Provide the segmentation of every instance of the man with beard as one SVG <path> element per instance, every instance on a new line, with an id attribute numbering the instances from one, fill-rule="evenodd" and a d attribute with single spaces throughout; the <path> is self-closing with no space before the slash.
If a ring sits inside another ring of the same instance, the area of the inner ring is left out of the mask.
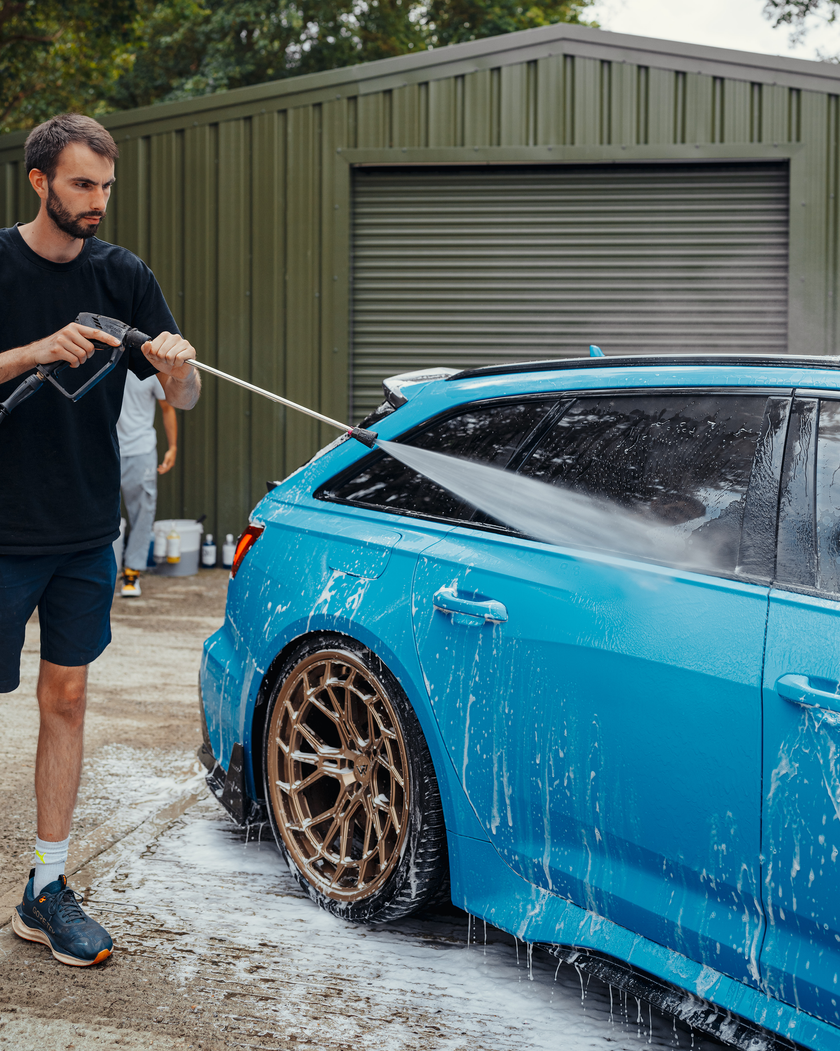
<path id="1" fill-rule="evenodd" d="M 87 667 L 110 643 L 110 609 L 117 574 L 112 544 L 119 532 L 120 461 L 116 430 L 128 368 L 141 379 L 157 374 L 170 405 L 190 409 L 199 396 L 198 374 L 189 362 L 196 352 L 179 332 L 151 270 L 131 252 L 95 238 L 113 186 L 118 148 L 108 131 L 89 117 L 65 113 L 33 129 L 26 142 L 25 157 L 29 180 L 42 203 L 34 221 L 0 231 L 0 402 L 38 365 L 63 360 L 70 366 L 61 377 L 82 378 L 99 368 L 92 339 L 116 346 L 117 339 L 72 320 L 83 311 L 117 318 L 155 337 L 138 351 L 125 353 L 116 367 L 76 404 L 48 385 L 16 408 L 0 426 L 0 694 L 18 688 L 25 626 L 36 606 L 39 612 L 41 657 L 37 692 L 40 720 L 35 772 L 38 823 L 34 867 L 12 920 L 17 935 L 49 946 L 58 961 L 79 967 L 97 963 L 109 957 L 113 944 L 106 930 L 84 913 L 64 879 L 69 837 L 81 769 Z"/>

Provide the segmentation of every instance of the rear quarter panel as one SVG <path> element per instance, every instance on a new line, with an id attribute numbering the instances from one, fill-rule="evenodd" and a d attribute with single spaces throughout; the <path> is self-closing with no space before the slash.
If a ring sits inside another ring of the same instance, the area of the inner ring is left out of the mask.
<path id="1" fill-rule="evenodd" d="M 242 742 L 246 754 L 248 791 L 256 798 L 264 796 L 260 777 L 256 771 L 262 759 L 251 754 L 261 735 L 254 716 L 260 690 L 274 660 L 293 643 L 317 632 L 338 632 L 365 644 L 386 664 L 402 686 L 420 721 L 438 776 L 447 828 L 469 838 L 486 838 L 466 798 L 440 738 L 423 680 L 414 640 L 410 606 L 411 585 L 419 552 L 440 538 L 442 528 L 400 516 L 383 515 L 317 501 L 292 504 L 275 498 L 262 501 L 253 516 L 266 526 L 265 532 L 247 555 L 229 589 L 225 625 L 205 646 L 204 703 L 213 752 L 226 769 L 234 742 Z"/>

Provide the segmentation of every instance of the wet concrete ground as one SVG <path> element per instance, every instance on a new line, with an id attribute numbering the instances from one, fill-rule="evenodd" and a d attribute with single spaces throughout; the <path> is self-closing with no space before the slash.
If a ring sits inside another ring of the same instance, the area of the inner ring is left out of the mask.
<path id="1" fill-rule="evenodd" d="M 85 771 L 73 835 L 70 884 L 85 893 L 89 910 L 112 931 L 117 949 L 107 964 L 86 970 L 63 967 L 42 947 L 15 938 L 7 922 L 29 867 L 34 826 L 32 771 L 36 730 L 37 623 L 29 627 L 22 687 L 13 695 L 1 695 L 0 796 L 0 1049 L 176 1048 L 383 1049 L 612 1051 L 676 1048 L 710 1051 L 721 1046 L 675 1026 L 672 1020 L 579 974 L 498 931 L 475 924 L 455 908 L 385 926 L 359 928 L 325 915 L 304 896 L 259 828 L 245 833 L 233 826 L 206 791 L 194 753 L 199 741 L 195 687 L 202 639 L 221 623 L 227 574 L 213 570 L 191 579 L 144 579 L 141 600 L 114 600 L 114 643 L 92 669 Z"/>

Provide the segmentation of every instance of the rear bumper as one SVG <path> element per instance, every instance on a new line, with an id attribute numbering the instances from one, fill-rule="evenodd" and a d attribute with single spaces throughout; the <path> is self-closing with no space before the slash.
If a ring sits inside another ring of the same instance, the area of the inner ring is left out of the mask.
<path id="1" fill-rule="evenodd" d="M 210 741 L 200 682 L 199 684 L 199 707 L 203 740 L 196 755 L 208 771 L 205 779 L 210 791 L 238 825 L 243 826 L 264 823 L 267 819 L 265 807 L 251 798 L 247 793 L 245 777 L 245 758 L 242 743 L 234 743 L 228 768 L 224 769 L 214 755 Z"/>

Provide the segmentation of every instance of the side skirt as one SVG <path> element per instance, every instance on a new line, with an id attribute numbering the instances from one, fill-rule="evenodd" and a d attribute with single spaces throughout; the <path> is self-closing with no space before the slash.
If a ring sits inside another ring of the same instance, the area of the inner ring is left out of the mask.
<path id="1" fill-rule="evenodd" d="M 562 963 L 574 966 L 576 970 L 592 975 L 616 989 L 648 1002 L 663 1012 L 675 1016 L 694 1029 L 711 1036 L 739 1051 L 796 1051 L 798 1045 L 751 1022 L 735 1015 L 674 985 L 595 950 L 567 946 L 544 944 L 543 948 Z"/>
<path id="2" fill-rule="evenodd" d="M 789 1051 L 794 1048 L 806 1048 L 810 1051 L 836 1051 L 840 1045 L 840 1028 L 765 993 L 754 985 L 747 984 L 641 936 L 532 883 L 511 870 L 491 843 L 457 835 L 448 829 L 452 904 L 524 941 L 545 946 L 558 957 L 660 1007 L 743 1051 Z"/>

